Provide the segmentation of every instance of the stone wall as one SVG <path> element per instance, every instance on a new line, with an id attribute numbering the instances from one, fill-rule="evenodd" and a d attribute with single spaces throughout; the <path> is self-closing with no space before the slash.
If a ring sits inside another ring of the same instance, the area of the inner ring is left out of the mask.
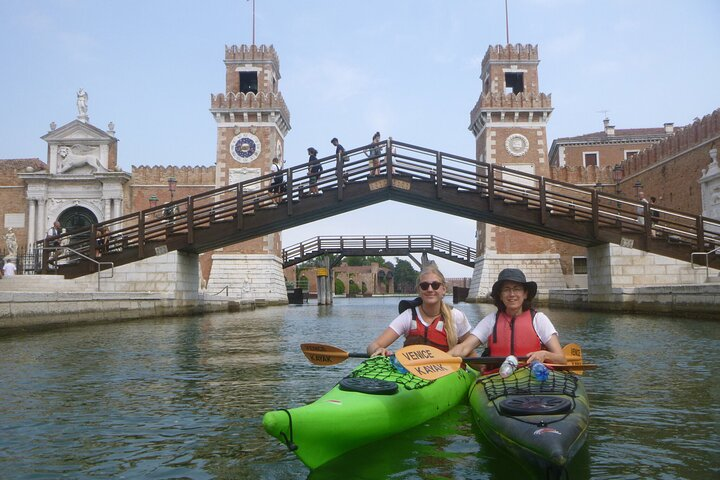
<path id="1" fill-rule="evenodd" d="M 707 271 L 703 268 L 693 268 L 689 263 L 638 250 L 625 248 L 614 244 L 607 244 L 588 248 L 588 296 L 595 301 L 599 301 L 612 294 L 618 289 L 635 287 L 640 285 L 647 286 L 673 286 L 705 283 L 709 277 L 716 277 L 719 271 L 711 269 Z"/>

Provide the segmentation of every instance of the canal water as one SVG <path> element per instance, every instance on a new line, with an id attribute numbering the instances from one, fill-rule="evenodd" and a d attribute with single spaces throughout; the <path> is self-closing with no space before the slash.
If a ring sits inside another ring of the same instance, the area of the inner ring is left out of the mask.
<path id="1" fill-rule="evenodd" d="M 526 467 L 486 442 L 473 422 L 469 408 L 464 405 L 407 432 L 360 449 L 312 472 L 262 429 L 261 418 L 267 410 L 298 406 L 315 400 L 360 362 L 355 358 L 331 367 L 311 366 L 299 349 L 300 342 L 321 342 L 359 353 L 396 315 L 398 298 L 336 299 L 333 306 L 308 305 L 267 308 L 238 313 L 133 321 L 107 325 L 80 326 L 38 333 L 0 337 L 0 479 L 416 479 L 494 479 L 543 478 L 543 474 Z M 582 312 L 544 308 L 560 331 L 561 343 L 580 343 L 585 361 L 601 365 L 582 376 L 592 404 L 589 440 L 569 468 L 569 479 L 720 479 L 720 331 L 718 322 L 645 315 Z M 493 308 L 489 305 L 459 304 L 474 324 Z"/>

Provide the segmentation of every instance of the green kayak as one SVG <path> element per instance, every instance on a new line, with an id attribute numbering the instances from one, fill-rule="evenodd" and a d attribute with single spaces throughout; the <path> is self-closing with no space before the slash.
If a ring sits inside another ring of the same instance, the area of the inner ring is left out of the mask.
<path id="1" fill-rule="evenodd" d="M 358 447 L 403 431 L 418 425 L 465 401 L 468 390 L 477 377 L 475 371 L 462 369 L 433 381 L 424 380 L 408 373 L 399 373 L 388 357 L 374 357 L 365 361 L 331 390 L 313 403 L 301 407 L 267 412 L 263 418 L 263 426 L 268 433 L 282 442 L 309 468 L 314 469 L 339 456 Z"/>
<path id="2" fill-rule="evenodd" d="M 529 367 L 522 367 L 506 378 L 493 374 L 481 376 L 469 391 L 469 401 L 477 424 L 490 441 L 513 454 L 545 470 L 549 476 L 560 475 L 569 461 L 578 451 L 586 440 L 589 421 L 589 402 L 580 379 L 572 373 L 550 370 L 548 378 L 542 382 L 532 377 Z"/>

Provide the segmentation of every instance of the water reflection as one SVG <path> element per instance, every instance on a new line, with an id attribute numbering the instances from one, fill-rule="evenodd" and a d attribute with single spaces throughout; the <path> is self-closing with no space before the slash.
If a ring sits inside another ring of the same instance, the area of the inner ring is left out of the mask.
<path id="1" fill-rule="evenodd" d="M 397 312 L 397 298 L 337 299 L 334 306 L 309 305 L 266 308 L 249 312 L 156 320 L 141 320 L 112 325 L 74 327 L 55 331 L 0 338 L 0 470 L 4 479 L 97 478 L 257 478 L 261 479 L 386 478 L 517 478 L 520 468 L 524 478 L 543 478 L 542 473 L 529 470 L 487 443 L 473 424 L 468 406 L 462 406 L 409 431 L 358 450 L 310 473 L 294 456 L 262 430 L 261 417 L 266 410 L 302 405 L 317 398 L 360 361 L 353 358 L 329 368 L 311 365 L 298 349 L 301 342 L 322 342 L 360 353 Z M 570 478 L 706 478 L 720 475 L 716 452 L 720 450 L 720 382 L 712 374 L 720 365 L 717 355 L 720 336 L 714 322 L 682 319 L 541 309 L 548 313 L 560 332 L 562 343 L 579 343 L 586 360 L 602 365 L 583 376 L 593 406 L 588 444 L 571 466 Z M 474 324 L 494 307 L 492 305 L 460 305 Z"/>

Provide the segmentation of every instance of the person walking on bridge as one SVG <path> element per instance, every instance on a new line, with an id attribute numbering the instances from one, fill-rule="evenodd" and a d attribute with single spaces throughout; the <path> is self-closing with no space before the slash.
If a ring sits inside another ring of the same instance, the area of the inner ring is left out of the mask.
<path id="1" fill-rule="evenodd" d="M 309 185 L 310 195 L 319 195 L 321 194 L 318 189 L 317 183 L 323 170 L 322 163 L 318 160 L 317 155 L 318 151 L 314 147 L 309 147 L 307 150 L 309 156 L 308 165 L 308 179 Z"/>
<path id="2" fill-rule="evenodd" d="M 376 176 L 380 174 L 380 158 L 382 154 L 382 145 L 380 142 L 381 137 L 380 132 L 376 132 L 373 136 L 371 146 L 365 153 L 369 159 L 370 175 Z"/>

